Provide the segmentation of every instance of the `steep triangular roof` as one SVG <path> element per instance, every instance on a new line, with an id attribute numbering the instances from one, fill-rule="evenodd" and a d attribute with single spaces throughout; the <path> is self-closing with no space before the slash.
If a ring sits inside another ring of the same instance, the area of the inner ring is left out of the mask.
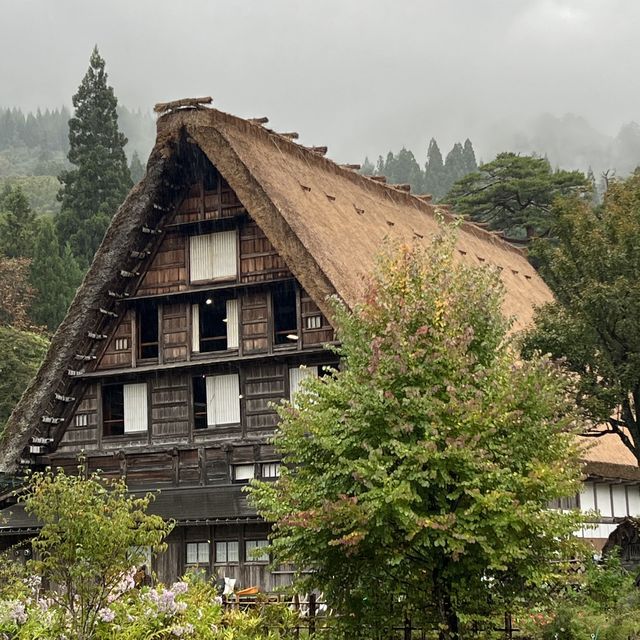
<path id="1" fill-rule="evenodd" d="M 119 297 L 126 287 L 128 274 L 145 267 L 140 259 L 156 236 L 148 232 L 160 229 L 168 211 L 175 207 L 184 193 L 182 181 L 191 145 L 197 145 L 230 185 L 253 219 L 257 222 L 300 283 L 330 318 L 332 312 L 326 303 L 327 296 L 336 293 L 351 307 L 363 294 L 363 285 L 385 240 L 390 237 L 408 241 L 429 241 L 439 230 L 438 208 L 404 191 L 360 175 L 256 123 L 212 109 L 182 109 L 159 118 L 157 142 L 151 154 L 144 179 L 134 187 L 114 217 L 89 270 L 55 336 L 43 364 L 8 421 L 0 447 L 0 472 L 14 469 L 21 454 L 42 423 L 42 417 L 64 415 L 64 402 L 79 386 L 73 374 L 81 358 L 97 351 L 101 336 L 109 330 Z M 494 265 L 500 269 L 505 288 L 504 312 L 515 319 L 516 329 L 530 324 L 534 307 L 552 300 L 549 290 L 520 251 L 489 232 L 468 223 L 461 224 L 457 245 L 460 260 L 477 265 Z"/>

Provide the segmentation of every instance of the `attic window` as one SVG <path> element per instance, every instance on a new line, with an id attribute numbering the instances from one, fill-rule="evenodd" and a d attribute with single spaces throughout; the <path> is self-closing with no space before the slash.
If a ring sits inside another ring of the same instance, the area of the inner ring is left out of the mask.
<path id="1" fill-rule="evenodd" d="M 88 414 L 76 414 L 74 421 L 74 425 L 77 427 L 83 427 L 88 426 Z"/>
<path id="2" fill-rule="evenodd" d="M 133 384 L 124 384 L 106 385 L 102 387 L 103 431 L 105 436 L 114 436 L 146 431 L 148 427 L 147 400 L 147 383 L 135 383 Z"/>
<path id="3" fill-rule="evenodd" d="M 200 376 L 193 378 L 194 429 L 204 429 L 208 427 L 237 424 L 240 422 L 240 403 L 239 380 L 238 374 L 230 374 L 210 376 Z"/>
<path id="4" fill-rule="evenodd" d="M 155 302 L 143 302 L 138 308 L 137 316 L 138 336 L 138 357 L 141 359 L 154 359 L 158 357 L 158 348 L 159 344 L 158 337 L 158 304 Z M 116 343 L 116 350 L 118 348 Z"/>
<path id="5" fill-rule="evenodd" d="M 309 330 L 318 329 L 322 328 L 322 317 L 319 313 L 318 315 L 307 316 L 305 319 L 305 328 Z"/>
<path id="6" fill-rule="evenodd" d="M 124 337 L 122 338 L 116 338 L 115 343 L 115 350 L 118 351 L 123 351 L 128 349 L 129 347 L 129 343 L 128 338 Z"/>
<path id="7" fill-rule="evenodd" d="M 272 291 L 273 339 L 274 345 L 286 345 L 293 346 L 297 344 L 298 338 L 297 313 L 297 300 L 296 289 L 294 283 L 288 282 L 280 285 Z"/>
<path id="8" fill-rule="evenodd" d="M 224 351 L 238 348 L 238 307 L 236 299 L 228 299 L 223 296 L 212 295 L 203 302 L 192 305 L 192 349 L 193 353 Z"/>
<path id="9" fill-rule="evenodd" d="M 231 279 L 237 276 L 237 234 L 235 230 L 231 230 L 203 235 L 190 236 L 190 278 L 191 282 L 207 281 L 221 279 Z"/>

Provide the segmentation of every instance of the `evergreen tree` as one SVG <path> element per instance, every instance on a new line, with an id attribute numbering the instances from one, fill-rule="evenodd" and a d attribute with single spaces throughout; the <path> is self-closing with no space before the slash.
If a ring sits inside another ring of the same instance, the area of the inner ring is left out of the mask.
<path id="1" fill-rule="evenodd" d="M 394 158 L 394 165 L 391 180 L 394 183 L 407 183 L 411 185 L 411 188 L 414 193 L 419 193 L 422 188 L 423 177 L 421 169 L 412 152 L 403 147 Z"/>
<path id="2" fill-rule="evenodd" d="M 374 175 L 375 171 L 375 166 L 370 161 L 368 157 L 365 157 L 365 159 L 359 172 L 363 175 Z"/>
<path id="3" fill-rule="evenodd" d="M 36 294 L 30 310 L 33 321 L 40 325 L 46 325 L 50 331 L 54 331 L 63 319 L 69 305 L 82 278 L 82 272 L 68 244 L 61 248 L 54 225 L 49 219 L 45 218 L 40 221 L 36 237 L 34 254 L 31 266 L 30 278 Z"/>
<path id="4" fill-rule="evenodd" d="M 138 183 L 144 176 L 146 171 L 144 166 L 140 160 L 138 153 L 134 150 L 132 157 L 129 169 L 133 183 Z"/>
<path id="5" fill-rule="evenodd" d="M 75 114 L 69 121 L 69 147 L 68 159 L 77 168 L 61 173 L 60 178 L 62 185 L 59 196 L 62 203 L 56 222 L 59 239 L 69 242 L 75 256 L 85 265 L 91 261 L 112 216 L 132 185 L 131 178 L 124 151 L 127 139 L 118 129 L 117 101 L 112 87 L 108 86 L 104 60 L 95 47 L 91 56 L 89 68 L 73 100 Z"/>
<path id="6" fill-rule="evenodd" d="M 468 137 L 464 143 L 463 149 L 464 171 L 465 172 L 463 175 L 476 171 L 478 167 L 473 146 Z"/>
<path id="7" fill-rule="evenodd" d="M 0 199 L 0 252 L 9 258 L 22 257 L 31 257 L 33 252 L 35 215 L 31 209 L 26 196 L 19 185 L 11 187 L 7 185 Z"/>
<path id="8" fill-rule="evenodd" d="M 375 175 L 385 175 L 385 163 L 383 157 L 380 155 L 378 158 L 376 165 Z"/>
<path id="9" fill-rule="evenodd" d="M 454 144 L 451 150 L 447 155 L 445 162 L 445 168 L 443 181 L 442 185 L 446 194 L 455 182 L 466 175 L 465 162 L 463 148 L 461 144 L 458 142 Z"/>
<path id="10" fill-rule="evenodd" d="M 433 195 L 434 199 L 438 199 L 446 193 L 446 189 L 443 188 L 444 166 L 441 152 L 435 139 L 433 137 L 430 141 L 427 153 L 427 160 L 425 168 L 424 183 L 424 190 Z"/>

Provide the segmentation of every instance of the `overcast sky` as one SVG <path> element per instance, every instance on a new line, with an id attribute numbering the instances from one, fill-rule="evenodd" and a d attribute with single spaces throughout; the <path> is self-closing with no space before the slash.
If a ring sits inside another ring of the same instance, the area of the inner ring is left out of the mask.
<path id="1" fill-rule="evenodd" d="M 613 135 L 625 121 L 640 120 L 640 2 L 629 0 L 99 0 L 0 0 L 0 106 L 17 106 L 27 109 L 68 104 L 86 69 L 91 49 L 96 42 L 106 60 L 110 80 L 122 105 L 148 109 L 157 101 L 211 94 L 218 108 L 243 116 L 269 116 L 275 129 L 300 132 L 304 143 L 329 146 L 330 157 L 351 162 L 405 145 L 423 157 L 429 137 L 436 136 L 444 150 L 455 140 L 471 137 L 481 155 L 488 155 L 501 131 L 525 126 L 527 119 L 540 113 L 584 115 L 597 129 Z"/>

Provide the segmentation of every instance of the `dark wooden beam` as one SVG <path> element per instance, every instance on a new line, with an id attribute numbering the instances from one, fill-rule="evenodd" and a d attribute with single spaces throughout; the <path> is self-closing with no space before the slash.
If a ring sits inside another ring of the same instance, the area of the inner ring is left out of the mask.
<path id="1" fill-rule="evenodd" d="M 182 108 L 192 108 L 199 109 L 206 105 L 212 104 L 213 100 L 209 95 L 208 97 L 194 98 L 188 98 L 161 103 L 157 103 L 154 107 L 154 112 L 161 114 L 167 113 Z"/>

